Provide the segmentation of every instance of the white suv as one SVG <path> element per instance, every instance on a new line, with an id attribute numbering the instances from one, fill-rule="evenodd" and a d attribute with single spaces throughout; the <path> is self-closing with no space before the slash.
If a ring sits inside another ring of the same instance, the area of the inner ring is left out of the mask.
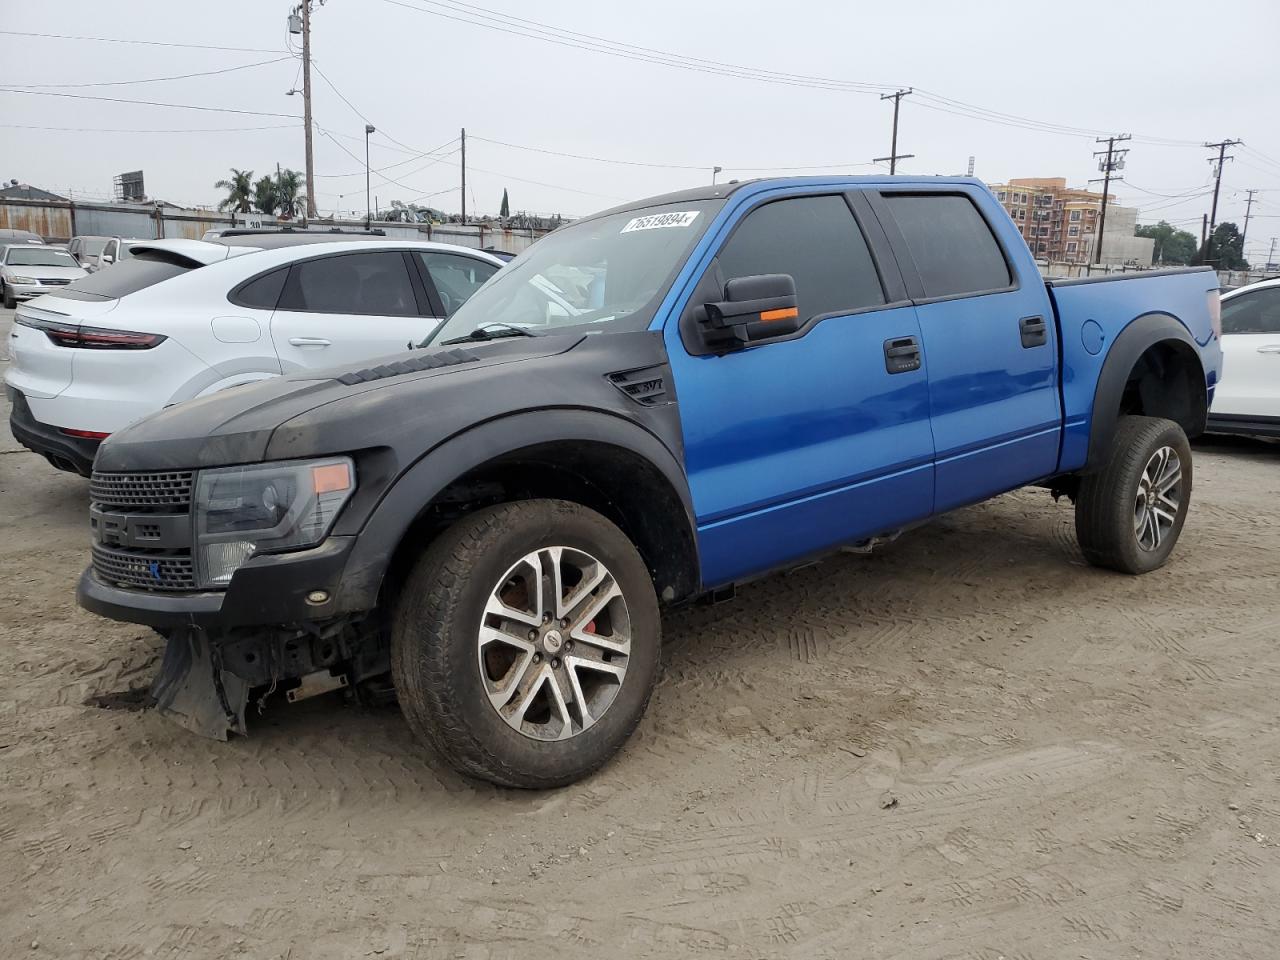
<path id="1" fill-rule="evenodd" d="M 504 263 L 479 251 L 442 244 L 337 234 L 276 234 L 225 237 L 217 241 L 161 240 L 135 244 L 129 259 L 19 307 L 9 342 L 10 363 L 5 382 L 12 403 L 11 428 L 15 438 L 59 468 L 88 475 L 100 440 L 135 421 L 172 404 L 280 374 L 359 361 L 408 349 L 421 342 Z"/>

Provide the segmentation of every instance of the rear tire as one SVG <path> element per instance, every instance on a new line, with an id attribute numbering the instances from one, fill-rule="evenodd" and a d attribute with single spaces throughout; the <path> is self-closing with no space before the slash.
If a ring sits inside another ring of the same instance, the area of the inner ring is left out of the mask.
<path id="1" fill-rule="evenodd" d="M 1083 476 L 1076 504 L 1075 522 L 1078 542 L 1087 560 L 1093 565 L 1135 575 L 1150 572 L 1166 563 L 1178 539 L 1187 516 L 1192 486 L 1192 465 L 1190 445 L 1181 427 L 1171 420 L 1138 416 L 1120 417 L 1106 464 L 1097 472 Z"/>
<path id="2" fill-rule="evenodd" d="M 622 746 L 640 720 L 656 681 L 660 659 L 660 618 L 652 581 L 636 548 L 612 522 L 580 505 L 557 500 L 531 500 L 482 509 L 453 524 L 430 545 L 407 578 L 394 609 L 392 629 L 392 671 L 401 708 L 414 734 L 462 773 L 508 787 L 547 788 L 570 784 L 599 768 Z"/>

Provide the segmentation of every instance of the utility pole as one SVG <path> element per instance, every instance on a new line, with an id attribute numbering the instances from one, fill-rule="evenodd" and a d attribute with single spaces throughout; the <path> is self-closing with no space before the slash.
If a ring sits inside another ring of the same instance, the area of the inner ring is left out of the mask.
<path id="1" fill-rule="evenodd" d="M 366 150 L 366 220 L 368 228 L 372 221 L 372 208 L 370 204 L 370 178 L 369 137 L 373 132 L 377 132 L 372 124 L 366 123 L 365 128 Z"/>
<path id="2" fill-rule="evenodd" d="M 900 155 L 897 150 L 898 127 L 900 103 L 902 98 L 913 93 L 913 88 L 899 90 L 893 94 L 881 95 L 880 100 L 892 99 L 894 101 L 891 146 L 891 154 L 887 157 L 876 158 L 873 162 L 890 161 L 890 175 L 896 174 L 896 160 L 901 159 L 907 159 L 915 156 L 910 154 Z"/>
<path id="3" fill-rule="evenodd" d="M 1265 269 L 1270 269 L 1270 265 L 1275 262 L 1275 249 L 1277 241 L 1277 237 L 1273 237 L 1271 240 L 1270 248 L 1267 260 L 1267 264 Z"/>
<path id="4" fill-rule="evenodd" d="M 303 77 L 305 162 L 307 218 L 317 218 L 317 210 L 315 200 L 311 95 L 310 44 L 310 10 L 311 0 L 301 0 Z"/>
<path id="5" fill-rule="evenodd" d="M 465 225 L 467 221 L 466 204 L 466 133 L 465 128 L 461 128 L 461 222 Z"/>
<path id="6" fill-rule="evenodd" d="M 1107 142 L 1106 151 L 1095 151 L 1094 157 L 1104 157 L 1098 164 L 1100 171 L 1104 173 L 1104 177 L 1090 180 L 1089 183 L 1103 182 L 1104 188 L 1097 233 L 1097 240 L 1094 256 L 1094 263 L 1101 264 L 1102 258 L 1106 215 L 1109 198 L 1109 187 L 1112 179 L 1124 179 L 1111 176 L 1115 171 L 1123 169 L 1125 164 L 1124 157 L 1128 153 L 1128 148 L 1116 149 L 1116 143 L 1131 140 L 1130 134 L 1095 139 L 1097 143 Z"/>
<path id="7" fill-rule="evenodd" d="M 1205 248 L 1204 262 L 1212 264 L 1214 260 L 1213 255 L 1213 235 L 1216 225 L 1216 214 L 1218 203 L 1223 166 L 1226 160 L 1235 159 L 1225 155 L 1225 150 L 1230 147 L 1243 144 L 1241 140 L 1225 140 L 1220 142 L 1203 144 L 1205 148 L 1218 150 L 1218 155 L 1216 159 L 1210 158 L 1209 162 L 1216 164 L 1214 173 L 1215 181 L 1211 211 L 1209 218 Z"/>
<path id="8" fill-rule="evenodd" d="M 1254 201 L 1254 195 L 1260 190 L 1254 189 L 1248 189 L 1244 192 L 1247 192 L 1246 213 L 1244 219 L 1244 225 L 1241 240 L 1241 247 L 1242 255 L 1247 237 L 1248 226 L 1251 214 L 1251 207 Z"/>

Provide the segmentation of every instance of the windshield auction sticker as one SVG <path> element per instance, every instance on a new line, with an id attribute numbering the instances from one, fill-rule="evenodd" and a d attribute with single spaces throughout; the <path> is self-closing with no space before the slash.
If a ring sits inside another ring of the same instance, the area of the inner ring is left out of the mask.
<path id="1" fill-rule="evenodd" d="M 624 233 L 646 230 L 666 228 L 682 228 L 690 226 L 699 215 L 699 211 L 686 211 L 682 212 L 671 212 L 640 217 L 630 220 L 619 233 Z"/>

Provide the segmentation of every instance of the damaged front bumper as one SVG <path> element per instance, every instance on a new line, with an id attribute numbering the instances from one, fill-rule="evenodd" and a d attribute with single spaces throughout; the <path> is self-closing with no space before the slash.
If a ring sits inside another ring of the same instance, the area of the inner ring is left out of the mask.
<path id="1" fill-rule="evenodd" d="M 392 697 L 389 683 L 376 683 L 390 671 L 389 651 L 384 632 L 373 628 L 365 618 L 217 633 L 196 625 L 165 631 L 167 642 L 161 668 L 151 687 L 155 709 L 185 728 L 208 739 L 227 740 L 230 734 L 247 735 L 246 711 L 252 693 L 259 693 L 260 707 L 271 693 L 281 690 L 291 702 L 348 686 L 366 702 L 384 702 Z"/>

